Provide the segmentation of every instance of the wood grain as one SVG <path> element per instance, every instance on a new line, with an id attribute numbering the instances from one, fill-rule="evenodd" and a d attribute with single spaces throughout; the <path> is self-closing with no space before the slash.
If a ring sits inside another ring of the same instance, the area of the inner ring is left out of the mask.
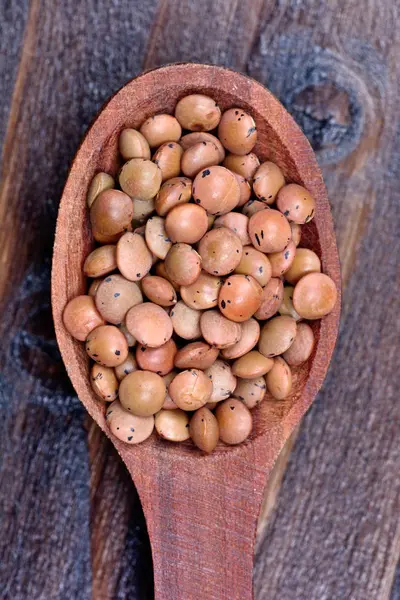
<path id="1" fill-rule="evenodd" d="M 93 576 L 92 591 L 93 598 L 104 600 L 112 599 L 116 597 L 152 598 L 153 591 L 152 556 L 143 514 L 139 499 L 130 477 L 111 442 L 104 435 L 97 425 L 87 416 L 86 421 L 89 432 L 88 441 L 90 460 L 91 517 L 90 521 L 91 537 L 91 559 Z M 110 515 L 110 502 L 113 508 Z"/>
<path id="2" fill-rule="evenodd" d="M 278 504 L 259 548 L 255 585 L 262 597 L 293 599 L 302 598 L 389 598 L 399 551 L 397 471 L 400 458 L 398 439 L 400 416 L 394 390 L 400 383 L 395 352 L 400 330 L 397 301 L 393 294 L 398 283 L 399 239 L 400 224 L 395 207 L 398 203 L 399 156 L 396 141 L 398 130 L 398 111 L 393 100 L 398 95 L 398 67 L 393 60 L 399 48 L 396 9 L 389 3 L 365 2 L 361 15 L 355 3 L 329 3 L 329 9 L 315 2 L 305 2 L 294 6 L 289 2 L 281 5 L 278 27 L 268 19 L 262 23 L 259 41 L 249 60 L 249 72 L 269 84 L 309 133 L 324 169 L 337 229 L 345 287 L 341 336 L 328 379 L 311 414 L 307 416 L 289 462 Z"/>
<path id="3" fill-rule="evenodd" d="M 83 427 L 84 414 L 68 380 L 55 341 L 51 316 L 49 286 L 51 257 L 55 222 L 59 199 L 68 169 L 81 137 L 100 105 L 111 92 L 140 70 L 143 50 L 155 6 L 148 2 L 145 11 L 132 3 L 108 3 L 109 12 L 99 12 L 96 2 L 80 4 L 37 0 L 24 8 L 22 3 L 2 3 L 0 22 L 5 35 L 1 40 L 2 48 L 6 48 L 6 76 L 0 79 L 0 86 L 8 120 L 0 137 L 9 141 L 3 149 L 1 188 L 9 182 L 1 197 L 0 212 L 8 217 L 1 224 L 0 306 L 1 314 L 0 385 L 3 411 L 8 417 L 2 421 L 0 439 L 0 517 L 2 534 L 0 544 L 0 596 L 6 600 L 21 600 L 29 594 L 34 599 L 85 600 L 92 597 L 92 581 L 100 582 L 107 569 L 107 554 L 103 554 L 101 563 L 91 564 L 90 477 L 86 431 Z M 118 560 L 109 583 L 110 596 L 138 598 L 152 589 L 151 567 L 143 515 L 136 502 L 129 505 L 127 527 L 114 528 Z M 106 474 L 117 473 L 107 488 L 112 494 L 124 484 L 118 457 L 110 455 L 115 467 L 104 470 Z M 105 520 L 99 517 L 91 519 L 99 533 Z M 20 80 L 16 103 L 11 83 Z M 22 53 L 21 35 L 31 41 Z M 105 52 L 106 37 L 113 52 Z M 104 504 L 94 503 L 94 509 L 104 509 Z M 93 27 L 97 33 L 87 37 Z M 136 491 L 129 489 L 131 499 Z M 111 535 L 105 526 L 104 535 Z"/>
<path id="4" fill-rule="evenodd" d="M 250 50 L 258 30 L 259 18 L 263 5 L 262 0 L 253 0 L 249 11 L 246 3 L 242 3 L 237 0 L 227 0 L 223 2 L 216 2 L 209 0 L 199 3 L 186 0 L 182 2 L 178 0 L 161 0 L 146 51 L 144 68 L 148 69 L 175 62 L 193 62 L 218 64 L 244 71 Z M 203 34 L 195 36 L 193 32 L 200 32 Z"/>
<path id="5" fill-rule="evenodd" d="M 0 30 L 0 71 L 2 74 L 1 89 L 2 95 L 2 102 L 0 112 L 0 144 L 3 148 L 5 131 L 6 132 L 13 92 L 16 82 L 18 66 L 24 46 L 23 37 L 28 16 L 28 0 L 16 3 L 10 2 L 4 4 L 1 11 Z"/>
<path id="6" fill-rule="evenodd" d="M 83 515 L 89 515 L 90 481 L 101 489 L 92 510 L 92 540 L 109 536 L 108 548 L 114 557 L 123 548 L 110 577 L 109 554 L 98 551 L 91 580 L 100 581 L 96 597 L 146 599 L 146 551 L 138 541 L 145 526 L 134 506 L 125 508 L 112 502 L 124 485 L 123 470 L 107 444 L 91 447 L 98 450 L 98 475 L 90 477 L 83 419 L 58 356 L 50 323 L 48 290 L 49 262 L 58 201 L 72 156 L 87 125 L 110 94 L 144 67 L 176 60 L 196 60 L 227 65 L 248 72 L 267 84 L 290 110 L 311 139 L 323 168 L 333 209 L 345 279 L 343 340 L 318 404 L 307 417 L 290 458 L 281 493 L 271 490 L 277 499 L 256 560 L 256 597 L 268 600 L 388 599 L 399 554 L 397 524 L 399 486 L 397 389 L 400 385 L 393 348 L 398 344 L 398 214 L 399 153 L 395 141 L 398 136 L 398 5 L 390 0 L 375 0 L 321 3 L 314 0 L 238 3 L 231 19 L 222 2 L 163 1 L 164 16 L 154 24 L 162 3 L 114 0 L 107 3 L 40 0 L 35 43 L 26 63 L 28 71 L 15 131 L 10 126 L 11 100 L 22 50 L 21 40 L 28 17 L 28 2 L 5 2 L 0 5 L 1 95 L 0 139 L 12 138 L 12 184 L 0 207 L 17 226 L 0 228 L 1 277 L 12 279 L 1 297 L 0 397 L 8 418 L 2 421 L 0 437 L 0 518 L 3 535 L 0 539 L 0 583 L 6 599 L 25 600 L 27 589 L 34 600 L 91 598 L 89 527 L 78 517 L 72 521 L 67 510 L 71 487 L 77 488 Z M 109 529 L 115 515 L 129 514 L 127 528 Z M 12 253 L 3 255 L 4 236 L 13 236 Z M 399 575 L 393 588 L 392 600 L 400 598 Z M 67 412 L 71 419 L 68 426 L 59 426 Z M 136 495 L 130 486 L 125 503 Z M 55 516 L 45 529 L 47 514 Z M 64 452 L 72 443 L 74 452 Z M 28 422 L 28 430 L 17 426 Z"/>

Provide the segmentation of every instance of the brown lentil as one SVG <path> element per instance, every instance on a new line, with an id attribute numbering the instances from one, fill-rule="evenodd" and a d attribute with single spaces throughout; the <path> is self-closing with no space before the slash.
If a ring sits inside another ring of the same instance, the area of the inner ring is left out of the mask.
<path id="1" fill-rule="evenodd" d="M 93 232 L 109 237 L 123 232 L 130 225 L 133 215 L 133 207 L 131 198 L 123 192 L 112 189 L 108 189 L 99 194 L 91 206 L 90 211 L 90 219 Z"/>
<path id="2" fill-rule="evenodd" d="M 321 263 L 319 257 L 312 250 L 304 248 L 297 248 L 295 256 L 292 264 L 285 274 L 285 279 L 294 286 L 303 276 L 309 273 L 321 271 Z"/>
<path id="3" fill-rule="evenodd" d="M 174 243 L 179 242 L 189 244 L 193 244 L 199 241 L 207 231 L 208 225 L 207 212 L 201 207 L 194 204 L 182 204 L 171 209 L 167 215 L 165 223 L 165 228 L 169 239 Z"/>
<path id="4" fill-rule="evenodd" d="M 311 355 L 315 345 L 315 339 L 314 334 L 310 326 L 306 323 L 301 322 L 297 326 L 297 331 L 295 339 L 289 349 L 283 353 L 283 357 L 289 365 L 294 367 L 299 366 L 308 360 Z"/>
<path id="5" fill-rule="evenodd" d="M 163 345 L 171 338 L 173 331 L 172 323 L 170 318 L 163 308 L 153 303 L 147 302 L 133 307 L 128 311 L 125 321 L 128 331 L 133 335 L 139 344 L 153 348 L 157 348 Z"/>
<path id="6" fill-rule="evenodd" d="M 146 224 L 145 231 L 145 238 L 148 249 L 158 258 L 164 260 L 172 246 L 172 242 L 167 233 L 165 228 L 166 220 L 159 216 L 154 216 L 149 218 Z"/>
<path id="7" fill-rule="evenodd" d="M 188 148 L 183 154 L 181 164 L 182 173 L 188 177 L 193 178 L 201 171 L 211 166 L 217 165 L 220 161 L 220 153 L 218 147 L 212 142 L 202 141 L 204 142 L 199 142 Z"/>
<path id="8" fill-rule="evenodd" d="M 137 416 L 146 417 L 153 415 L 161 409 L 166 395 L 166 386 L 161 376 L 153 372 L 140 370 L 129 373 L 121 382 L 119 390 L 119 397 L 122 407 L 126 410 Z"/>
<path id="9" fill-rule="evenodd" d="M 124 164 L 119 174 L 119 182 L 122 190 L 130 196 L 144 200 L 151 200 L 158 192 L 160 188 L 162 180 L 162 172 L 158 165 L 149 160 L 138 158 L 134 158 Z"/>
<path id="10" fill-rule="evenodd" d="M 211 214 L 217 215 L 221 215 L 231 211 L 238 205 L 240 198 L 240 188 L 235 176 L 232 172 L 225 168 L 220 166 L 210 166 L 197 174 L 194 180 L 193 185 L 192 192 L 195 203 L 199 204 Z"/>
<path id="11" fill-rule="evenodd" d="M 283 300 L 284 288 L 282 280 L 277 278 L 271 278 L 263 289 L 262 294 L 261 304 L 254 316 L 260 320 L 265 320 L 270 318 L 276 314 L 280 307 Z"/>
<path id="12" fill-rule="evenodd" d="M 292 388 L 292 375 L 290 367 L 282 357 L 278 356 L 274 360 L 274 365 L 265 378 L 268 391 L 276 400 L 282 400 L 288 397 Z"/>
<path id="13" fill-rule="evenodd" d="M 176 410 L 160 410 L 155 417 L 155 425 L 158 435 L 162 438 L 172 442 L 183 442 L 190 438 L 189 427 L 189 417 L 184 411 L 177 408 Z"/>
<path id="14" fill-rule="evenodd" d="M 182 128 L 192 131 L 209 131 L 217 127 L 221 118 L 221 112 L 215 100 L 205 95 L 199 94 L 191 94 L 181 99 L 177 104 L 175 110 L 175 116 L 179 122 Z"/>
<path id="15" fill-rule="evenodd" d="M 127 232 L 120 239 L 117 244 L 116 253 L 116 259 L 118 268 L 123 276 L 130 281 L 137 281 L 143 278 L 150 271 L 152 264 L 152 255 L 144 239 L 140 234 Z"/>
<path id="16" fill-rule="evenodd" d="M 293 286 L 285 286 L 283 292 L 283 299 L 278 311 L 280 315 L 288 315 L 292 317 L 297 321 L 301 320 L 300 316 L 295 310 L 293 304 L 293 293 L 294 289 Z"/>
<path id="17" fill-rule="evenodd" d="M 273 209 L 265 209 L 254 214 L 250 217 L 249 224 L 249 233 L 253 246 L 260 251 L 268 253 L 278 252 L 284 249 L 291 239 L 291 231 L 289 223 L 282 213 Z"/>
<path id="18" fill-rule="evenodd" d="M 141 417 L 134 415 L 123 409 L 122 404 L 118 401 L 116 401 L 111 404 L 106 413 L 106 419 L 109 427 L 114 436 L 120 440 L 128 444 L 135 444 L 140 443 L 149 438 L 154 428 L 154 416 L 145 417 Z"/>
<path id="19" fill-rule="evenodd" d="M 230 398 L 218 404 L 215 413 L 219 427 L 219 432 L 220 438 L 225 444 L 232 445 L 240 444 L 248 438 L 252 429 L 252 416 L 248 408 L 239 400 L 235 398 Z"/>
<path id="20" fill-rule="evenodd" d="M 225 227 L 221 227 L 209 231 L 204 235 L 199 244 L 198 249 L 202 264 L 203 269 L 212 275 L 222 276 L 232 273 L 239 263 L 242 257 L 243 248 L 239 237 L 229 229 Z"/>
<path id="21" fill-rule="evenodd" d="M 243 155 L 232 154 L 232 153 L 227 154 L 225 159 L 223 162 L 223 166 L 236 173 L 242 176 L 251 183 L 253 181 L 254 175 L 261 163 L 255 153 L 250 152 L 250 153 Z"/>
<path id="22" fill-rule="evenodd" d="M 175 342 L 171 339 L 158 348 L 150 348 L 139 345 L 136 348 L 136 359 L 139 366 L 142 370 L 154 372 L 163 377 L 173 370 L 174 364 L 174 359 L 177 352 L 177 348 Z"/>
<path id="23" fill-rule="evenodd" d="M 145 137 L 137 130 L 131 128 L 127 128 L 121 131 L 119 138 L 119 150 L 124 160 L 128 160 L 134 158 L 150 159 L 151 155 L 149 145 Z"/>
<path id="24" fill-rule="evenodd" d="M 183 153 L 182 147 L 177 142 L 167 142 L 160 146 L 154 155 L 152 161 L 158 166 L 161 171 L 162 177 L 162 182 L 164 182 L 180 175 L 181 169 L 181 160 Z"/>
<path id="25" fill-rule="evenodd" d="M 217 306 L 218 302 L 218 295 L 223 282 L 222 278 L 211 275 L 203 270 L 194 283 L 188 286 L 182 286 L 180 289 L 181 296 L 186 305 L 196 310 L 205 310 Z"/>
<path id="26" fill-rule="evenodd" d="M 225 148 L 231 152 L 242 156 L 248 154 L 253 148 L 257 140 L 257 133 L 255 121 L 250 115 L 239 108 L 233 108 L 224 112 L 220 121 L 218 129 L 218 137 Z"/>
<path id="27" fill-rule="evenodd" d="M 160 146 L 166 142 L 176 142 L 180 139 L 182 131 L 180 124 L 175 117 L 167 114 L 160 114 L 149 117 L 141 126 L 139 131 L 146 139 L 151 148 L 155 148 Z"/>
<path id="28" fill-rule="evenodd" d="M 234 212 L 230 212 L 217 218 L 214 223 L 214 228 L 224 227 L 229 229 L 236 234 L 239 238 L 243 246 L 249 245 L 251 241 L 248 234 L 248 226 L 249 220 L 246 216 L 241 213 Z"/>
<path id="29" fill-rule="evenodd" d="M 116 245 L 104 245 L 92 251 L 87 257 L 83 266 L 83 272 L 89 277 L 96 278 L 108 274 L 117 268 L 116 257 Z"/>
<path id="30" fill-rule="evenodd" d="M 325 274 L 319 273 L 309 273 L 300 279 L 294 288 L 293 297 L 293 304 L 296 311 L 301 317 L 311 320 L 320 319 L 326 316 L 334 309 L 337 299 L 337 291 L 335 283 L 330 277 Z"/>
<path id="31" fill-rule="evenodd" d="M 205 405 L 196 411 L 190 421 L 189 434 L 194 443 L 202 452 L 211 453 L 217 445 L 219 437 L 219 428 L 217 419 L 214 415 Z"/>
<path id="32" fill-rule="evenodd" d="M 128 345 L 125 337 L 121 331 L 116 327 L 111 325 L 101 325 L 90 332 L 87 337 L 85 344 L 86 351 L 90 358 L 102 366 L 115 367 L 123 363 L 126 359 L 128 355 Z"/>
<path id="33" fill-rule="evenodd" d="M 275 317 L 267 322 L 262 328 L 261 331 L 259 343 L 259 351 L 266 357 L 270 358 L 281 354 L 287 350 L 291 345 L 296 337 L 297 325 L 295 320 L 289 316 L 284 315 Z"/>
<path id="34" fill-rule="evenodd" d="M 219 350 L 202 341 L 190 343 L 182 347 L 177 353 L 175 357 L 175 367 L 181 369 L 197 369 L 204 370 L 210 367 L 214 363 L 218 356 Z"/>
<path id="35" fill-rule="evenodd" d="M 116 367 L 114 369 L 116 377 L 119 382 L 123 379 L 130 373 L 138 370 L 138 366 L 135 358 L 132 353 L 129 352 L 127 357 L 125 361 Z"/>
<path id="36" fill-rule="evenodd" d="M 240 357 L 247 353 L 254 348 L 258 341 L 260 334 L 260 324 L 253 318 L 241 323 L 241 336 L 239 341 L 235 344 L 227 348 L 222 350 L 221 355 L 226 359 L 235 359 Z"/>
<path id="37" fill-rule="evenodd" d="M 272 277 L 279 277 L 283 275 L 291 266 L 295 258 L 296 251 L 296 247 L 293 241 L 291 239 L 286 247 L 282 251 L 274 253 L 268 254 L 268 258 L 271 265 L 272 273 Z"/>
<path id="38" fill-rule="evenodd" d="M 163 307 L 172 306 L 177 303 L 177 295 L 175 290 L 171 283 L 165 278 L 157 276 L 146 276 L 142 281 L 142 289 L 144 294 L 150 301 Z"/>
<path id="39" fill-rule="evenodd" d="M 252 276 L 263 288 L 271 280 L 272 268 L 269 260 L 265 254 L 257 250 L 252 246 L 244 246 L 241 261 L 234 271 L 237 273 Z"/>
<path id="40" fill-rule="evenodd" d="M 92 388 L 96 395 L 106 402 L 112 402 L 118 397 L 118 381 L 112 368 L 103 366 L 95 363 L 91 369 L 90 379 Z"/>
<path id="41" fill-rule="evenodd" d="M 254 175 L 253 190 L 257 197 L 268 205 L 273 204 L 279 191 L 285 184 L 285 180 L 281 170 L 274 162 L 267 161 L 260 165 Z"/>
<path id="42" fill-rule="evenodd" d="M 238 378 L 238 382 L 234 394 L 234 396 L 243 402 L 249 409 L 253 408 L 263 400 L 266 392 L 266 385 L 264 377 L 259 377 L 252 379 L 244 379 Z"/>
<path id="43" fill-rule="evenodd" d="M 209 368 L 204 371 L 205 375 L 211 380 L 213 387 L 212 393 L 210 398 L 210 402 L 219 402 L 228 398 L 232 395 L 236 387 L 237 380 L 229 364 L 221 360 L 216 360 Z"/>
<path id="44" fill-rule="evenodd" d="M 264 375 L 270 371 L 273 365 L 273 359 L 267 357 L 255 350 L 253 350 L 234 361 L 232 367 L 232 371 L 237 377 L 247 379 L 253 379 Z"/>
<path id="45" fill-rule="evenodd" d="M 175 333 L 180 337 L 186 340 L 193 340 L 201 337 L 200 323 L 201 311 L 192 308 L 186 305 L 183 301 L 179 301 L 171 311 L 170 316 Z"/>
<path id="46" fill-rule="evenodd" d="M 114 178 L 110 175 L 104 172 L 100 172 L 95 175 L 92 180 L 88 190 L 87 197 L 87 204 L 89 209 L 98 195 L 102 192 L 109 189 L 113 189 L 115 185 Z"/>
<path id="47" fill-rule="evenodd" d="M 186 286 L 195 282 L 200 274 L 201 270 L 201 257 L 190 245 L 183 243 L 177 243 L 172 246 L 167 255 L 164 262 L 166 273 L 171 280 L 180 285 Z"/>
<path id="48" fill-rule="evenodd" d="M 163 183 L 155 199 L 155 209 L 159 216 L 164 216 L 175 206 L 188 202 L 191 198 L 192 182 L 188 177 L 175 177 Z"/>
<path id="49" fill-rule="evenodd" d="M 241 328 L 239 323 L 230 320 L 225 317 L 217 310 L 208 310 L 203 313 L 200 320 L 200 326 L 201 332 L 206 342 L 215 347 L 220 349 L 227 348 L 237 343 L 241 337 Z"/>
<path id="50" fill-rule="evenodd" d="M 69 333 L 76 339 L 80 341 L 85 341 L 89 333 L 98 326 L 106 324 L 105 323 L 104 319 L 98 311 L 93 296 L 82 295 L 76 297 L 69 301 L 64 310 L 63 315 L 63 319 L 64 325 Z"/>
<path id="51" fill-rule="evenodd" d="M 180 139 L 180 143 L 182 147 L 185 151 L 194 145 L 201 142 L 211 142 L 215 144 L 218 150 L 219 154 L 219 158 L 218 162 L 220 163 L 224 160 L 225 156 L 225 150 L 220 141 L 217 137 L 209 133 L 205 132 L 193 132 L 184 136 Z"/>
<path id="52" fill-rule="evenodd" d="M 262 289 L 258 282 L 252 276 L 236 274 L 227 278 L 221 287 L 218 300 L 220 310 L 224 316 L 233 321 L 240 322 L 247 321 L 259 309 L 262 299 Z"/>
<path id="53" fill-rule="evenodd" d="M 287 218 L 290 221 L 300 224 L 308 223 L 314 217 L 315 211 L 315 201 L 311 194 L 302 186 L 295 184 L 288 184 L 280 189 L 277 199 L 277 207 Z"/>
<path id="54" fill-rule="evenodd" d="M 130 281 L 118 274 L 106 276 L 100 285 L 96 293 L 95 299 L 96 307 L 105 320 L 115 325 L 120 324 L 124 319 L 129 309 L 143 302 L 143 297 L 139 287 L 135 282 Z"/>
<path id="55" fill-rule="evenodd" d="M 211 380 L 205 375 L 203 371 L 196 369 L 191 369 L 179 373 L 172 381 L 169 386 L 169 394 L 171 398 L 180 409 L 190 411 L 196 410 L 207 403 L 210 399 L 212 393 L 213 387 Z"/>

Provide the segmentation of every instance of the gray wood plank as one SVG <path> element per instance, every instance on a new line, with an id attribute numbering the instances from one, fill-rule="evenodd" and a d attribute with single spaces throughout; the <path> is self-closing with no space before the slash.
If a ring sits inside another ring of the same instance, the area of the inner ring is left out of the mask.
<path id="1" fill-rule="evenodd" d="M 255 585 L 258 597 L 270 600 L 308 600 L 355 599 L 382 600 L 389 598 L 400 550 L 399 531 L 400 410 L 396 392 L 400 384 L 396 349 L 400 334 L 399 303 L 396 292 L 400 247 L 399 191 L 398 110 L 394 99 L 398 94 L 398 68 L 395 58 L 399 50 L 396 8 L 389 2 L 365 2 L 361 12 L 357 3 L 321 3 L 310 0 L 300 3 L 282 2 L 278 11 L 263 22 L 259 40 L 249 60 L 249 72 L 270 86 L 289 109 L 309 136 L 322 166 L 333 209 L 341 255 L 344 285 L 343 314 L 339 342 L 327 380 L 317 402 L 305 419 L 290 459 L 279 497 L 259 548 L 255 572 Z"/>
<path id="2" fill-rule="evenodd" d="M 4 0 L 0 5 L 0 71 L 1 75 L 0 82 L 1 101 L 0 114 L 0 148 L 2 147 L 8 120 L 11 103 L 11 99 L 17 76 L 18 68 L 21 58 L 22 42 L 28 16 L 28 0 L 24 0 L 19 2 L 15 2 Z"/>
<path id="3" fill-rule="evenodd" d="M 399 260 L 398 180 L 400 174 L 398 148 L 398 66 L 398 7 L 390 1 L 342 2 L 320 3 L 315 0 L 273 2 L 256 0 L 244 6 L 235 1 L 196 2 L 111 0 L 106 5 L 90 0 L 85 2 L 32 0 L 28 19 L 26 2 L 2 3 L 0 54 L 7 59 L 2 65 L 0 131 L 4 141 L 3 168 L 0 192 L 1 251 L 4 267 L 0 275 L 0 375 L 1 405 L 5 416 L 0 426 L 0 507 L 2 516 L 0 546 L 0 582 L 10 600 L 64 598 L 132 599 L 151 598 L 151 562 L 143 517 L 134 488 L 108 443 L 92 429 L 87 435 L 84 415 L 67 379 L 54 341 L 49 306 L 49 265 L 57 206 L 67 170 L 81 136 L 103 101 L 128 79 L 145 68 L 172 61 L 195 60 L 228 65 L 248 72 L 272 88 L 304 128 L 318 153 L 332 201 L 343 266 L 345 294 L 341 337 L 330 373 L 318 401 L 303 424 L 269 522 L 261 536 L 255 571 L 256 597 L 271 600 L 389 599 L 399 552 L 399 406 L 396 395 L 399 382 L 396 349 L 399 337 L 399 305 L 395 276 Z M 26 22 L 24 52 L 20 45 Z"/>
<path id="4" fill-rule="evenodd" d="M 3 87 L 5 137 L 0 197 L 2 266 L 0 276 L 1 332 L 0 365 L 3 419 L 0 428 L 0 507 L 2 535 L 0 539 L 0 596 L 8 600 L 19 600 L 28 596 L 36 600 L 89 599 L 92 595 L 92 583 L 101 581 L 100 572 L 108 560 L 105 553 L 100 565 L 92 563 L 92 547 L 103 525 L 96 512 L 100 502 L 91 499 L 88 441 L 84 413 L 69 383 L 56 346 L 51 320 L 49 289 L 51 251 L 58 203 L 69 165 L 83 133 L 103 102 L 119 87 L 142 69 L 143 55 L 156 4 L 112 1 L 102 6 L 96 0 L 82 3 L 32 0 L 28 18 L 21 3 L 9 3 L 3 7 L 9 19 L 1 25 L 8 37 L 1 41 L 5 49 L 12 38 L 21 58 L 15 75 L 14 46 L 8 50 L 4 67 L 8 78 L 16 83 L 8 97 Z M 119 550 L 110 584 L 110 598 L 151 597 L 151 560 L 143 515 L 132 484 L 127 485 L 124 470 L 108 446 L 104 451 L 106 464 L 98 491 L 105 489 L 111 472 L 112 485 L 118 488 L 127 511 L 127 518 L 122 529 L 116 528 L 115 545 Z M 18 39 L 19 13 L 24 14 L 27 27 L 24 50 L 20 51 Z"/>

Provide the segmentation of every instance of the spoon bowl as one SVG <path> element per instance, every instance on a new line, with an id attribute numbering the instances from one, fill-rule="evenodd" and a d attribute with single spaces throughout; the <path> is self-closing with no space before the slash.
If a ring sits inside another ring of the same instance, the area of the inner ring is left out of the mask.
<path id="1" fill-rule="evenodd" d="M 306 138 L 288 113 L 273 95 L 259 83 L 243 75 L 221 67 L 193 64 L 176 64 L 149 71 L 130 81 L 107 102 L 87 132 L 75 157 L 64 189 L 59 209 L 54 247 L 52 278 L 52 306 L 57 339 L 68 374 L 80 399 L 89 413 L 114 444 L 132 476 L 142 502 L 152 547 L 156 600 L 238 599 L 245 600 L 252 598 L 252 567 L 257 520 L 268 475 L 283 445 L 315 398 L 327 371 L 337 337 L 340 309 L 340 268 L 330 208 L 321 174 L 314 154 Z M 87 283 L 81 269 L 85 258 L 94 246 L 86 203 L 86 193 L 92 177 L 101 170 L 116 176 L 122 163 L 118 151 L 118 135 L 124 127 L 138 128 L 145 119 L 156 113 L 173 113 L 177 100 L 193 92 L 211 95 L 223 110 L 237 105 L 251 113 L 257 124 L 258 140 L 254 151 L 262 161 L 268 159 L 279 165 L 288 181 L 304 185 L 316 199 L 316 217 L 302 228 L 301 245 L 313 249 L 321 259 L 322 270 L 334 280 L 339 293 L 339 299 L 333 312 L 324 319 L 312 323 L 316 341 L 311 359 L 293 372 L 293 393 L 282 402 L 268 397 L 253 411 L 254 431 L 243 445 L 231 447 L 219 444 L 211 456 L 203 456 L 191 443 L 175 444 L 159 439 L 155 434 L 144 443 L 136 446 L 126 445 L 111 434 L 105 422 L 105 407 L 95 396 L 89 383 L 89 360 L 83 344 L 73 339 L 63 326 L 62 315 L 66 303 L 76 295 L 86 293 Z"/>

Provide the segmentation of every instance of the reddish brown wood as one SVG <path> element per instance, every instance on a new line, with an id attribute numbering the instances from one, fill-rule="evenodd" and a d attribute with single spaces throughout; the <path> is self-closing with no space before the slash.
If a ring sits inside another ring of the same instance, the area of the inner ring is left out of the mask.
<path id="1" fill-rule="evenodd" d="M 137 127 L 148 116 L 160 112 L 172 112 L 177 99 L 195 90 L 212 95 L 223 109 L 238 105 L 250 111 L 256 120 L 259 137 L 256 151 L 262 159 L 269 158 L 278 163 L 289 180 L 303 184 L 314 194 L 317 204 L 316 218 L 305 228 L 304 242 L 320 255 L 324 272 L 332 276 L 340 291 L 340 270 L 328 199 L 316 159 L 305 137 L 279 102 L 259 83 L 235 72 L 215 66 L 181 64 L 150 71 L 131 81 L 106 104 L 87 133 L 75 158 L 61 199 L 54 248 L 52 284 L 52 305 L 57 338 L 71 381 L 88 412 L 111 439 L 125 463 L 137 487 L 146 517 L 153 554 L 156 600 L 238 599 L 245 600 L 252 598 L 252 569 L 256 526 L 266 479 L 284 443 L 313 400 L 325 377 L 337 336 L 340 301 L 331 315 L 314 325 L 317 342 L 315 351 L 309 363 L 296 371 L 294 390 L 290 398 L 282 402 L 267 399 L 256 411 L 254 432 L 246 444 L 232 448 L 220 445 L 212 456 L 204 457 L 190 445 L 172 445 L 155 437 L 136 447 L 127 446 L 111 436 L 105 424 L 104 407 L 94 396 L 88 379 L 88 359 L 83 346 L 71 338 L 62 325 L 62 312 L 67 300 L 86 290 L 81 264 L 93 245 L 85 200 L 87 186 L 95 173 L 101 169 L 116 174 L 118 167 L 117 139 L 120 131 L 125 126 Z"/>

